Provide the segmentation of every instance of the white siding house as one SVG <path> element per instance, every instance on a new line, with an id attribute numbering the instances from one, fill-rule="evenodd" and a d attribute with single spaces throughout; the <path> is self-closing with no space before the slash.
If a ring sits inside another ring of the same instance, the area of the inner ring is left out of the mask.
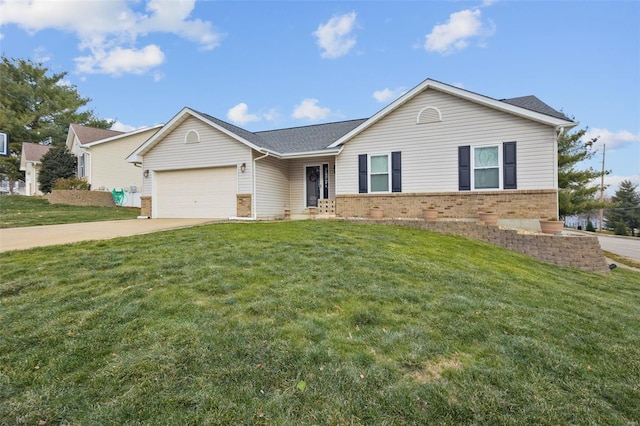
<path id="1" fill-rule="evenodd" d="M 336 216 L 366 216 L 371 203 L 386 205 L 392 217 L 417 217 L 422 204 L 439 202 L 445 217 L 460 219 L 477 214 L 471 209 L 489 205 L 498 209 L 505 219 L 513 221 L 534 220 L 557 213 L 557 137 L 576 123 L 533 96 L 498 100 L 432 80 L 426 80 L 370 118 L 261 132 L 251 132 L 189 108 L 184 108 L 158 132 L 130 155 L 128 161 L 140 165 L 144 171 L 143 196 L 150 200 L 147 214 L 153 217 L 210 217 L 281 218 L 288 209 L 294 218 L 314 214 L 318 208 L 334 202 Z"/>
<path id="2" fill-rule="evenodd" d="M 43 145 L 31 143 L 23 143 L 20 162 L 20 170 L 25 172 L 25 195 L 30 196 L 43 195 L 39 188 L 39 178 L 38 180 L 42 157 L 53 147 L 48 145 Z"/>
<path id="3" fill-rule="evenodd" d="M 143 173 L 142 169 L 126 161 L 127 157 L 162 127 L 160 125 L 149 128 L 141 129 L 126 133 L 71 124 L 67 138 L 67 147 L 76 155 L 78 164 L 77 176 L 86 180 L 94 191 L 115 191 L 125 194 L 121 204 L 125 206 L 141 207 L 140 196 L 143 184 Z"/>

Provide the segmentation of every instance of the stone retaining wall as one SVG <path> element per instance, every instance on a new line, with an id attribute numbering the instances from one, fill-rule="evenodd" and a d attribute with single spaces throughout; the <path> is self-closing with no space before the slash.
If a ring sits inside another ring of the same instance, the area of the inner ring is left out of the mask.
<path id="1" fill-rule="evenodd" d="M 51 190 L 53 191 L 44 197 L 52 204 L 61 204 L 81 206 L 91 206 L 112 207 L 116 207 L 116 204 L 111 193 L 104 191 L 71 190 L 70 190 Z"/>
<path id="2" fill-rule="evenodd" d="M 507 229 L 471 222 L 445 221 L 427 222 L 419 220 L 386 220 L 351 220 L 357 223 L 370 223 L 406 226 L 444 234 L 460 235 L 467 238 L 481 241 L 521 253 L 550 264 L 580 269 L 586 271 L 604 274 L 610 273 L 607 263 L 597 238 L 593 236 L 558 236 L 542 234 L 523 233 L 513 229 Z"/>

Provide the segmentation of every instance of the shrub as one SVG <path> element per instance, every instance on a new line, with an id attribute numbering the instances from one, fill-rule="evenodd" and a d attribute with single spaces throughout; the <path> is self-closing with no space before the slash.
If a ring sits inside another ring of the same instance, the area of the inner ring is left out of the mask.
<path id="1" fill-rule="evenodd" d="M 595 232 L 596 230 L 591 220 L 588 220 L 586 226 L 586 231 L 591 232 Z"/>
<path id="2" fill-rule="evenodd" d="M 55 180 L 53 184 L 52 189 L 59 190 L 90 190 L 90 185 L 84 179 L 73 177 L 68 178 L 60 178 Z"/>
<path id="3" fill-rule="evenodd" d="M 628 232 L 625 223 L 621 221 L 618 221 L 615 225 L 614 230 L 614 234 L 616 235 L 620 235 L 627 236 L 628 234 Z"/>

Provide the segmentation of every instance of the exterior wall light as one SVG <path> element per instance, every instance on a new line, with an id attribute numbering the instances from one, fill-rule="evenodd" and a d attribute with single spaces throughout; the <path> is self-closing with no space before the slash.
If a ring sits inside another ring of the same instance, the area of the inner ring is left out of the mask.
<path id="1" fill-rule="evenodd" d="M 246 163 L 242 163 L 240 167 L 240 170 L 243 174 L 246 170 Z"/>
<path id="2" fill-rule="evenodd" d="M 146 179 L 149 175 L 149 171 L 147 168 L 146 170 L 144 170 L 143 175 Z"/>

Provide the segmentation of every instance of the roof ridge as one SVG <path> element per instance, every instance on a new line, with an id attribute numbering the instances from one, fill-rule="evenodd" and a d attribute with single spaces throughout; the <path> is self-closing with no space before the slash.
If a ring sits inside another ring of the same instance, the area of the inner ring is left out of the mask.
<path id="1" fill-rule="evenodd" d="M 354 119 L 335 121 L 331 122 L 311 124 L 309 125 L 295 126 L 283 128 L 264 130 L 254 132 L 254 134 L 280 131 L 307 128 L 328 125 L 358 121 L 368 120 L 368 118 L 360 118 L 358 119 Z"/>

